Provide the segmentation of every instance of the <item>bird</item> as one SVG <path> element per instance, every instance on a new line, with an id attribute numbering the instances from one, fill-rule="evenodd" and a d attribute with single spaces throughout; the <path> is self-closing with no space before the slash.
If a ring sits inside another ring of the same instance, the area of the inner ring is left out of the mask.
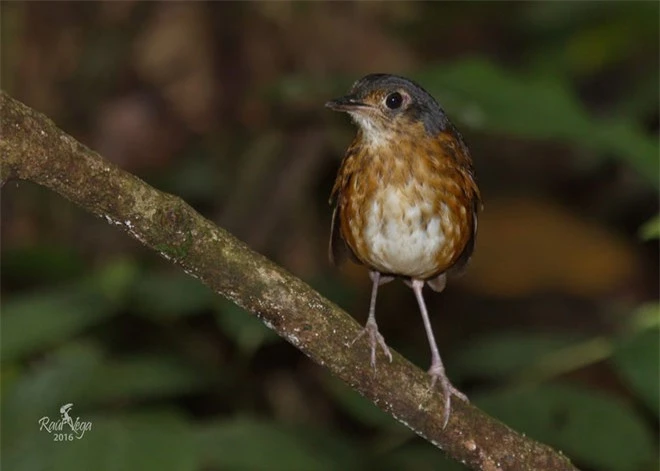
<path id="1" fill-rule="evenodd" d="M 434 97 L 414 81 L 401 76 L 379 73 L 367 75 L 355 82 L 347 95 L 329 101 L 324 105 L 331 110 L 348 113 L 357 126 L 357 134 L 345 153 L 330 195 L 330 204 L 334 206 L 330 234 L 329 257 L 336 264 L 347 258 L 368 267 L 372 288 L 367 323 L 352 344 L 365 335 L 369 343 L 371 367 L 376 368 L 376 353 L 379 346 L 391 363 L 392 355 L 378 328 L 375 316 L 378 287 L 394 279 L 402 279 L 414 292 L 422 318 L 431 351 L 431 389 L 439 382 L 444 395 L 443 428 L 447 425 L 451 412 L 451 396 L 469 401 L 448 379 L 436 342 L 422 290 L 425 284 L 438 293 L 444 290 L 448 275 L 461 274 L 473 254 L 477 230 L 477 215 L 483 205 L 470 152 L 463 138 Z"/>

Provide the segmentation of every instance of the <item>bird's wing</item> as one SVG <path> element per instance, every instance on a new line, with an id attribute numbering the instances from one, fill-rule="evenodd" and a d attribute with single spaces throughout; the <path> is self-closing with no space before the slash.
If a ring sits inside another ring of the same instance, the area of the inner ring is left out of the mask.
<path id="1" fill-rule="evenodd" d="M 353 158 L 359 149 L 359 139 L 356 138 L 348 149 L 342 162 L 332 189 L 330 199 L 330 204 L 334 204 L 334 208 L 332 217 L 330 238 L 329 245 L 329 258 L 331 262 L 336 265 L 344 261 L 347 257 L 357 263 L 361 263 L 347 244 L 341 234 L 341 217 L 340 213 L 341 209 L 341 199 L 342 189 L 348 185 L 355 165 L 355 159 Z"/>
<path id="2" fill-rule="evenodd" d="M 482 206 L 481 194 L 477 184 L 473 165 L 468 148 L 459 132 L 452 125 L 450 130 L 439 135 L 438 143 L 442 151 L 438 154 L 450 159 L 453 163 L 451 167 L 452 177 L 459 185 L 461 192 L 458 197 L 472 214 L 471 228 L 469 237 L 463 250 L 449 269 L 447 273 L 453 276 L 461 275 L 467 266 L 474 250 L 477 231 L 477 215 Z M 444 282 L 440 280 L 436 283 L 440 289 L 444 288 Z M 430 281 L 429 286 L 436 290 Z M 447 167 L 441 171 L 448 172 Z"/>
<path id="3" fill-rule="evenodd" d="M 468 241 L 460 255 L 449 270 L 449 273 L 453 276 L 459 276 L 463 274 L 471 258 L 475 245 L 477 230 L 477 212 L 480 204 L 480 200 L 475 198 L 473 211 L 472 232 Z"/>
<path id="4" fill-rule="evenodd" d="M 340 210 L 340 205 L 336 203 L 332 216 L 331 229 L 328 254 L 331 264 L 338 265 L 349 258 L 354 262 L 358 264 L 362 264 L 345 241 L 341 234 L 340 223 L 341 218 L 339 214 Z"/>
<path id="5" fill-rule="evenodd" d="M 338 213 L 339 209 L 338 205 L 335 205 L 332 216 L 331 228 L 330 235 L 328 255 L 331 263 L 336 265 L 345 259 L 346 245 L 340 233 L 339 220 Z"/>

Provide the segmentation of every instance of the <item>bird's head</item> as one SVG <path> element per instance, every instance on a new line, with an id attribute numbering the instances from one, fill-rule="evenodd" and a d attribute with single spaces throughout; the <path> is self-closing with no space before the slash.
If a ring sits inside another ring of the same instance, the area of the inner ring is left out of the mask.
<path id="1" fill-rule="evenodd" d="M 326 107 L 336 111 L 347 112 L 358 125 L 366 139 L 373 142 L 382 142 L 403 137 L 413 138 L 434 137 L 448 126 L 447 117 L 438 103 L 429 93 L 416 83 L 403 77 L 387 74 L 370 74 L 355 82 L 348 95 L 327 102 Z"/>

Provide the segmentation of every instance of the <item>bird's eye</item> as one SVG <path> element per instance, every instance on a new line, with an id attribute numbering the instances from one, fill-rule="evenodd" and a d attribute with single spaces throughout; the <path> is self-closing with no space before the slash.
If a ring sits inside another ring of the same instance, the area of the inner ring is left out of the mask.
<path id="1" fill-rule="evenodd" d="M 396 109 L 400 108 L 403 102 L 403 98 L 401 94 L 397 92 L 393 92 L 386 97 L 385 101 L 385 105 L 390 109 Z"/>

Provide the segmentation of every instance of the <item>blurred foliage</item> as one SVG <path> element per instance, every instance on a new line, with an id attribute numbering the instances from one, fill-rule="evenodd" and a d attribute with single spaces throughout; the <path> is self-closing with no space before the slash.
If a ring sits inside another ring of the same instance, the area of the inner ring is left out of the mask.
<path id="1" fill-rule="evenodd" d="M 611 470 L 627 470 L 652 469 L 656 455 L 655 444 L 642 420 L 633 408 L 597 391 L 575 386 L 561 385 L 546 385 L 541 388 L 530 390 L 511 390 L 474 397 L 474 402 L 488 412 L 500 418 L 508 425 L 518 430 L 525 430 L 529 435 L 558 448 L 576 461 L 588 463 L 596 469 Z M 627 443 L 621 448 L 620 443 Z"/>
<path id="2" fill-rule="evenodd" d="M 622 342 L 617 348 L 614 357 L 615 364 L 618 372 L 637 396 L 641 398 L 647 407 L 660 417 L 660 408 L 658 402 L 660 395 L 660 384 L 658 378 L 659 361 L 658 354 L 658 338 L 660 332 L 657 326 L 638 333 Z M 654 315 L 658 315 L 658 309 L 656 305 Z"/>
<path id="3" fill-rule="evenodd" d="M 479 406 L 517 430 L 560 449 L 586 471 L 650 471 L 658 468 L 660 321 L 658 258 L 659 3 L 655 2 L 443 2 L 272 3 L 130 2 L 60 3 L 4 2 L 0 22 L 3 88 L 112 161 L 159 188 L 181 196 L 202 213 L 302 278 L 363 322 L 370 286 L 363 266 L 330 267 L 325 258 L 330 211 L 326 201 L 339 160 L 354 131 L 346 118 L 326 112 L 321 105 L 365 73 L 384 71 L 411 76 L 435 95 L 470 143 L 485 203 L 475 255 L 466 277 L 451 282 L 445 294 L 426 297 L 450 377 Z M 2 190 L 1 418 L 3 468 L 14 471 L 53 470 L 450 470 L 464 469 L 283 342 L 260 321 L 146 251 L 113 228 L 30 184 L 9 182 Z M 379 323 L 389 343 L 424 368 L 428 359 L 423 329 L 410 290 L 393 282 L 379 292 Z M 93 423 L 82 439 L 62 443 L 38 427 L 41 416 L 57 420 L 60 406 L 73 403 L 72 417 Z"/>
<path id="4" fill-rule="evenodd" d="M 647 240 L 660 238 L 660 216 L 655 216 L 655 217 L 646 222 L 640 229 L 640 234 L 642 238 Z"/>
<path id="5" fill-rule="evenodd" d="M 523 73 L 512 73 L 483 60 L 473 60 L 427 71 L 418 77 L 420 82 L 433 84 L 430 91 L 450 109 L 464 110 L 464 114 L 455 114 L 468 126 L 501 135 L 513 135 L 525 138 L 553 140 L 591 149 L 605 155 L 612 154 L 633 166 L 652 183 L 657 186 L 660 169 L 658 162 L 659 149 L 657 139 L 648 136 L 630 120 L 596 119 L 590 116 L 571 91 L 566 77 L 547 74 L 533 76 Z"/>

